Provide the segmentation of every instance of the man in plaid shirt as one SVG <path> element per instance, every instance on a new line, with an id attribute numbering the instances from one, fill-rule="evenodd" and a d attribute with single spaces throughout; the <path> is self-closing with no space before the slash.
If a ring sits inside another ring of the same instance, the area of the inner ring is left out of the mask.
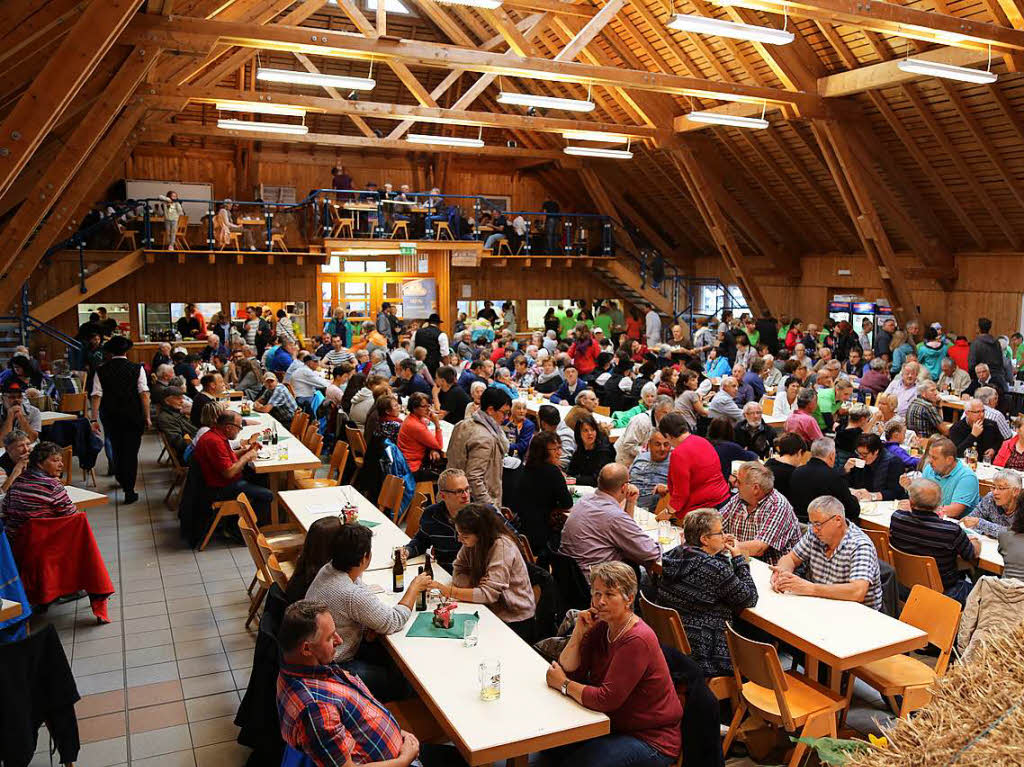
<path id="1" fill-rule="evenodd" d="M 759 462 L 753 461 L 742 464 L 738 473 L 738 491 L 722 508 L 723 532 L 735 539 L 737 548 L 747 556 L 755 557 L 773 565 L 796 544 L 801 535 L 798 521 L 791 504 L 783 495 L 774 489 L 774 474 Z"/>
<path id="2" fill-rule="evenodd" d="M 926 439 L 937 433 L 948 434 L 950 428 L 949 424 L 943 423 L 937 406 L 940 400 L 940 396 L 936 385 L 933 381 L 927 380 L 917 385 L 917 395 L 908 406 L 906 413 L 906 421 L 907 427 L 921 437 Z"/>
<path id="3" fill-rule="evenodd" d="M 420 745 L 415 736 L 402 730 L 390 712 L 374 698 L 359 678 L 332 664 L 336 648 L 341 642 L 329 609 L 325 603 L 303 600 L 290 605 L 285 612 L 278 635 L 283 659 L 277 686 L 277 704 L 282 736 L 287 745 L 308 757 L 317 767 L 337 767 L 382 762 L 401 767 L 411 765 L 419 753 Z"/>
<path id="4" fill-rule="evenodd" d="M 883 607 L 878 556 L 871 539 L 855 525 L 847 523 L 842 502 L 831 496 L 820 496 L 809 503 L 808 512 L 810 527 L 792 550 L 779 560 L 771 579 L 772 588 L 780 592 L 859 602 L 878 611 Z M 797 576 L 794 572 L 801 564 L 806 564 L 807 579 Z"/>

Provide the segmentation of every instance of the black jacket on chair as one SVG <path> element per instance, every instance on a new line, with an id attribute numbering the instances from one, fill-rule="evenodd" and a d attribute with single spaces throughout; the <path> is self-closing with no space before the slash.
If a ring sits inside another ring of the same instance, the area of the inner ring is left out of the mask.
<path id="1" fill-rule="evenodd" d="M 66 655 L 53 625 L 48 625 L 40 631 L 21 641 L 0 645 L 0 763 L 8 767 L 27 767 L 33 758 L 37 743 L 39 729 L 45 722 L 58 751 L 61 765 L 76 762 L 81 747 L 74 705 L 80 698 Z"/>
<path id="2" fill-rule="evenodd" d="M 790 483 L 790 493 L 788 498 L 798 519 L 804 523 L 808 522 L 808 504 L 818 496 L 827 495 L 834 496 L 843 503 L 846 519 L 853 521 L 859 520 L 860 507 L 859 502 L 851 493 L 846 478 L 818 458 L 811 458 L 806 464 L 794 470 Z"/>
<path id="3" fill-rule="evenodd" d="M 240 728 L 237 741 L 241 744 L 254 749 L 246 763 L 247 767 L 276 767 L 280 765 L 284 749 L 277 709 L 277 681 L 280 668 L 280 651 L 276 636 L 288 602 L 284 594 L 275 583 L 267 594 L 254 651 L 253 664 L 248 685 L 233 723 Z"/>

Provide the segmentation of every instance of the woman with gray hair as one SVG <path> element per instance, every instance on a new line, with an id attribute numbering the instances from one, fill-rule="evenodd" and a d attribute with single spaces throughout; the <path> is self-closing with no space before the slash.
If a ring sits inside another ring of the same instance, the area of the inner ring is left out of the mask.
<path id="1" fill-rule="evenodd" d="M 611 721 L 611 734 L 551 750 L 547 753 L 557 765 L 586 765 L 590 767 L 616 767 L 623 764 L 665 767 L 674 763 L 682 750 L 681 730 L 682 707 L 675 691 L 666 661 L 655 632 L 631 609 L 637 590 L 636 574 L 631 567 L 621 562 L 607 562 L 591 567 L 591 608 L 580 612 L 568 643 L 547 671 L 547 685 L 589 709 L 606 713 Z"/>
<path id="2" fill-rule="evenodd" d="M 734 536 L 724 534 L 721 513 L 711 509 L 698 509 L 686 515 L 683 527 L 685 545 L 674 548 L 663 556 L 663 574 L 658 584 L 656 602 L 679 611 L 692 651 L 692 656 L 707 677 L 732 675 L 733 669 L 725 634 L 725 625 L 742 610 L 757 605 L 758 594 L 746 559 L 739 550 Z"/>
<path id="3" fill-rule="evenodd" d="M 993 481 L 993 490 L 986 494 L 970 514 L 962 519 L 964 527 L 976 529 L 980 533 L 997 539 L 1007 528 L 1011 527 L 1024 502 L 1021 478 L 1017 471 L 998 471 Z"/>

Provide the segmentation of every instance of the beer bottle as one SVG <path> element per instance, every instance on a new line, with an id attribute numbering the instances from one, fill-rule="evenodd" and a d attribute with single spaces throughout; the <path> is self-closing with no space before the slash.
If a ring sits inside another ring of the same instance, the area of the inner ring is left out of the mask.
<path id="1" fill-rule="evenodd" d="M 429 551 L 425 554 L 425 558 L 424 565 L 421 571 L 430 576 L 431 580 L 435 579 L 434 578 L 434 574 L 432 569 L 431 556 Z"/>
<path id="2" fill-rule="evenodd" d="M 404 592 L 404 567 L 400 546 L 394 550 L 393 581 L 393 592 L 398 593 Z"/>
<path id="3" fill-rule="evenodd" d="M 416 605 L 416 611 L 426 611 L 427 607 L 427 589 L 424 589 L 419 593 Z M 419 574 L 423 574 L 426 569 L 422 566 L 418 568 Z"/>

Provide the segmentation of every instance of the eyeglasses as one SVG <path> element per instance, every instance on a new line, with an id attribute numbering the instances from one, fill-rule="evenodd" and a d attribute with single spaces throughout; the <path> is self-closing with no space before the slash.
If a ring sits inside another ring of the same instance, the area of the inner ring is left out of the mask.
<path id="1" fill-rule="evenodd" d="M 470 489 L 468 486 L 463 488 L 449 489 L 440 489 L 441 494 L 442 493 L 460 495 L 470 495 Z"/>
<path id="2" fill-rule="evenodd" d="M 811 522 L 811 527 L 816 530 L 820 530 L 821 529 L 832 520 L 838 518 L 838 515 L 834 515 L 820 522 Z"/>

